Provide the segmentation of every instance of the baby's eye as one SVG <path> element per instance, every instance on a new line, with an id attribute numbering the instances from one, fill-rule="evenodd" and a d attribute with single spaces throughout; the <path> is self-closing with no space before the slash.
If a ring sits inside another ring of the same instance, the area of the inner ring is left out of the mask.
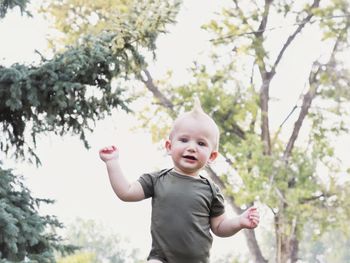
<path id="1" fill-rule="evenodd" d="M 186 138 L 179 138 L 179 141 L 182 142 L 188 142 L 188 139 Z"/>
<path id="2" fill-rule="evenodd" d="M 202 141 L 198 142 L 198 145 L 202 146 L 206 146 L 206 143 L 204 142 L 200 142 Z"/>

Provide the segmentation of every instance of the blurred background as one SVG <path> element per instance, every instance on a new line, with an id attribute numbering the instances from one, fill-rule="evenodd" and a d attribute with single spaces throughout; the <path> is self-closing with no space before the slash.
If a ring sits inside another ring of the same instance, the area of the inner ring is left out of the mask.
<path id="1" fill-rule="evenodd" d="M 262 216 L 260 226 L 255 231 L 242 231 L 230 238 L 214 238 L 210 262 L 349 262 L 349 173 L 349 83 L 349 2 L 344 0 L 280 1 L 249 2 L 245 1 L 122 1 L 44 1 L 1 1 L 0 14 L 0 128 L 0 262 L 145 262 L 151 244 L 150 227 L 151 200 L 134 203 L 124 203 L 115 196 L 110 186 L 105 166 L 98 156 L 99 149 L 107 145 L 116 145 L 120 152 L 120 162 L 129 180 L 136 180 L 141 174 L 172 166 L 163 148 L 172 120 L 180 113 L 192 107 L 194 96 L 198 96 L 204 108 L 218 124 L 221 132 L 220 158 L 203 172 L 220 186 L 225 196 L 229 212 L 234 216 L 253 204 L 258 207 Z"/>

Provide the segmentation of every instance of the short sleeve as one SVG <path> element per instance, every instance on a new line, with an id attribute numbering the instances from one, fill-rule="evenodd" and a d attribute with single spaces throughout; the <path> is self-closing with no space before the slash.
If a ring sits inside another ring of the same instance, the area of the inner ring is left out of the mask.
<path id="1" fill-rule="evenodd" d="M 151 175 L 153 174 L 143 174 L 137 181 L 140 183 L 143 189 L 145 197 L 146 198 L 152 197 L 154 194 L 154 176 Z"/>
<path id="2" fill-rule="evenodd" d="M 223 194 L 222 193 L 219 188 L 216 184 L 214 184 L 214 188 L 216 188 L 212 190 L 216 191 L 213 198 L 211 205 L 210 214 L 211 217 L 214 217 L 222 215 L 225 211 L 225 207 Z"/>

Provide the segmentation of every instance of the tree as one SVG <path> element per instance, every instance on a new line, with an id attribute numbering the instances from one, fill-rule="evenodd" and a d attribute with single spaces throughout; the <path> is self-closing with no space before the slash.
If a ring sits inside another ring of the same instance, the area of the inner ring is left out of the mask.
<path id="1" fill-rule="evenodd" d="M 233 0 L 233 7 L 225 8 L 217 20 L 212 21 L 204 27 L 213 33 L 213 53 L 210 59 L 210 65 L 194 64 L 192 81 L 181 86 L 169 88 L 169 84 L 157 86 L 148 71 L 142 80 L 164 109 L 157 108 L 150 116 L 161 115 L 164 110 L 171 116 L 190 107 L 193 94 L 199 95 L 204 107 L 214 118 L 219 125 L 222 132 L 220 151 L 228 164 L 237 171 L 241 178 L 241 182 L 237 182 L 232 174 L 217 174 L 214 169 L 208 167 L 207 172 L 225 190 L 225 194 L 230 204 L 237 213 L 241 213 L 243 209 L 257 201 L 269 208 L 274 217 L 275 262 L 296 262 L 300 256 L 298 252 L 300 242 L 303 238 L 303 229 L 306 223 L 311 224 L 316 231 L 324 231 L 330 227 L 341 227 L 345 232 L 347 228 L 341 221 L 349 215 L 345 200 L 341 197 L 349 190 L 337 183 L 337 175 L 341 169 L 335 158 L 333 147 L 329 142 L 330 138 L 348 131 L 348 126 L 343 117 L 347 112 L 346 106 L 350 98 L 348 90 L 349 80 L 349 72 L 341 59 L 349 43 L 349 4 L 345 1 L 329 1 L 325 3 L 316 0 L 311 3 L 294 3 L 283 1 L 265 1 L 263 5 Z M 301 99 L 293 108 L 289 114 L 298 113 L 292 132 L 288 136 L 284 123 L 272 131 L 270 121 L 274 113 L 268 109 L 272 105 L 270 91 L 287 51 L 298 38 L 305 41 L 312 41 L 302 32 L 308 29 L 322 32 L 320 43 L 327 43 L 323 51 L 327 50 L 327 54 L 323 56 L 317 55 L 309 66 L 310 71 L 306 74 L 307 90 L 300 95 Z M 253 231 L 245 231 L 248 247 L 256 262 L 267 262 L 267 261 Z M 146 120 L 145 125 L 162 136 L 163 126 L 159 127 L 159 119 L 143 116 Z M 273 32 L 281 27 L 290 29 L 282 42 L 282 33 L 275 39 Z M 327 183 L 323 183 L 318 173 L 320 165 L 327 169 Z M 276 40 L 280 47 L 276 49 L 274 45 L 269 44 Z M 306 130 L 307 136 L 301 135 L 301 127 Z"/>
<path id="2" fill-rule="evenodd" d="M 7 259 L 7 262 L 17 262 L 21 261 L 25 258 L 34 262 L 54 262 L 54 250 L 60 251 L 64 253 L 74 251 L 75 247 L 71 245 L 64 245 L 60 236 L 55 233 L 54 229 L 63 228 L 62 224 L 53 216 L 43 216 L 39 215 L 38 210 L 39 205 L 43 203 L 52 203 L 52 200 L 33 198 L 28 188 L 24 186 L 22 178 L 13 174 L 12 170 L 4 170 L 0 167 L 0 255 L 0 259 Z"/>
<path id="3" fill-rule="evenodd" d="M 120 37 L 115 39 L 118 44 L 122 45 L 129 42 L 133 43 L 149 50 L 155 50 L 156 39 L 159 33 L 165 33 L 167 24 L 175 22 L 175 17 L 178 11 L 180 1 L 176 0 L 162 1 L 156 0 L 138 1 L 134 0 L 98 1 L 84 3 L 73 0 L 58 1 L 54 0 L 42 2 L 40 10 L 51 23 L 58 34 L 52 35 L 49 40 L 52 48 L 58 49 L 75 43 L 85 36 L 90 35 L 96 36 L 105 31 L 112 32 L 124 37 Z"/>
<path id="4" fill-rule="evenodd" d="M 75 222 L 67 227 L 66 237 L 69 242 L 79 247 L 82 252 L 94 255 L 94 258 L 90 258 L 90 263 L 107 262 L 114 263 L 131 262 L 129 261 L 136 262 L 142 261 L 138 257 L 138 250 L 129 247 L 128 241 L 124 240 L 115 233 L 100 224 L 98 224 L 92 220 L 77 219 Z"/>
<path id="5" fill-rule="evenodd" d="M 135 20 L 131 19 L 136 9 L 140 15 L 144 11 L 137 9 L 140 6 L 131 6 L 120 19 L 120 24 L 116 25 L 117 30 L 113 32 L 106 30 L 97 35 L 87 36 L 56 54 L 50 59 L 42 57 L 42 62 L 38 65 L 28 65 L 15 64 L 10 67 L 0 66 L 0 135 L 0 149 L 8 156 L 13 155 L 16 160 L 20 158 L 40 164 L 40 160 L 35 151 L 37 135 L 52 132 L 62 136 L 68 133 L 78 135 L 88 148 L 84 133 L 93 128 L 94 122 L 111 113 L 112 109 L 119 108 L 126 111 L 130 111 L 128 104 L 131 99 L 122 88 L 118 87 L 118 79 L 128 78 L 128 74 L 139 74 L 140 68 L 145 62 L 139 51 L 144 49 L 153 50 L 155 41 L 165 24 L 172 22 L 175 11 L 167 17 L 159 16 L 146 10 L 143 16 L 150 15 L 147 20 L 155 26 L 141 30 L 135 26 Z M 1 168 L 0 207 L 0 258 L 7 262 L 29 260 L 41 262 L 54 262 L 54 251 L 71 249 L 72 247 L 63 245 L 59 236 L 48 231 L 51 227 L 54 230 L 63 226 L 56 218 L 51 216 L 39 216 L 38 203 L 50 203 L 50 200 L 32 198 L 30 191 L 23 184 L 19 177 L 13 175 L 12 171 Z M 22 13 L 30 14 L 26 9 L 27 1 L 9 1 L 1 1 L 0 16 L 4 17 L 8 10 L 17 7 L 21 8 Z"/>
<path id="6" fill-rule="evenodd" d="M 305 244 L 300 251 L 305 255 L 305 262 L 321 262 L 319 261 L 328 262 L 332 262 L 337 263 L 348 262 L 350 259 L 350 253 L 348 249 L 350 242 L 349 236 L 345 234 L 339 229 L 335 229 L 335 231 L 330 231 L 325 233 L 321 235 L 317 238 L 315 238 L 315 234 L 307 229 L 305 229 Z"/>

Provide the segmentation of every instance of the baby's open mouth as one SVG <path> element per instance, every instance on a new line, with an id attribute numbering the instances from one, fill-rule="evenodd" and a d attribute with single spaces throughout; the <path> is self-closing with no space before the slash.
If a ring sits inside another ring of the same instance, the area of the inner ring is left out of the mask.
<path id="1" fill-rule="evenodd" d="M 186 155 L 184 156 L 183 157 L 183 158 L 191 160 L 197 160 L 194 156 Z"/>

